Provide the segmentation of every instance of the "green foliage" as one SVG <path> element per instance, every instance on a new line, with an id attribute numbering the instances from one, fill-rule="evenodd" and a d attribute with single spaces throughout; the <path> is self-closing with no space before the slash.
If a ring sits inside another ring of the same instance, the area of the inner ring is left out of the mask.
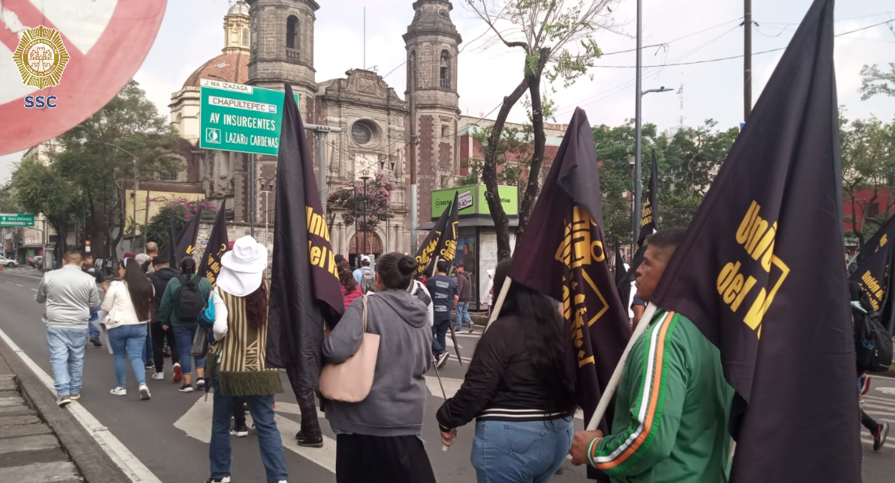
<path id="1" fill-rule="evenodd" d="M 843 180 L 843 202 L 850 206 L 852 215 L 845 221 L 852 224 L 853 229 L 848 235 L 853 236 L 860 247 L 886 220 L 895 203 L 891 193 L 895 193 L 895 122 L 885 123 L 874 117 L 866 120 L 850 121 L 841 116 L 840 122 Z M 861 217 L 855 220 L 855 214 Z"/>
<path id="2" fill-rule="evenodd" d="M 655 149 L 658 166 L 658 222 L 660 227 L 688 226 L 720 166 L 726 157 L 738 133 L 737 127 L 723 131 L 716 131 L 716 121 L 707 120 L 701 127 L 686 127 L 675 132 L 658 134 L 656 126 L 648 123 L 643 126 L 642 184 L 644 193 L 650 176 L 651 151 Z M 607 241 L 612 246 L 619 244 L 626 245 L 631 243 L 631 193 L 633 186 L 634 167 L 627 158 L 633 156 L 635 135 L 633 124 L 629 123 L 615 128 L 601 127 L 593 128 L 600 168 L 600 186 L 603 198 L 604 225 Z"/>
<path id="3" fill-rule="evenodd" d="M 11 182 L 11 181 L 0 187 L 0 212 L 5 213 L 17 213 L 21 212 L 21 206 L 15 196 L 15 191 Z"/>
<path id="4" fill-rule="evenodd" d="M 875 95 L 880 94 L 887 96 L 895 96 L 895 63 L 888 63 L 889 71 L 882 70 L 876 65 L 864 65 L 861 71 L 862 79 L 862 84 L 861 91 L 863 100 L 866 100 Z"/>
<path id="5" fill-rule="evenodd" d="M 198 216 L 201 211 L 202 222 L 214 223 L 217 214 L 218 206 L 205 200 L 195 201 L 189 201 L 185 199 L 180 199 L 168 203 L 160 209 L 158 213 L 150 219 L 145 232 L 147 242 L 152 241 L 157 243 L 159 247 L 166 247 L 170 241 L 171 224 L 173 219 L 173 230 L 175 235 L 180 232 L 193 216 Z"/>
<path id="6" fill-rule="evenodd" d="M 359 230 L 364 232 L 373 231 L 379 223 L 392 217 L 389 208 L 391 193 L 397 186 L 389 180 L 386 174 L 380 173 L 366 181 L 366 188 L 362 179 L 333 191 L 328 197 L 328 205 L 331 211 L 340 211 L 342 215 L 342 221 L 347 226 L 352 226 L 357 222 Z"/>
<path id="7" fill-rule="evenodd" d="M 21 162 L 12 175 L 12 183 L 15 187 L 15 201 L 22 207 L 25 212 L 34 214 L 43 213 L 58 235 L 57 248 L 55 252 L 57 262 L 61 259 L 64 249 L 69 227 L 78 213 L 82 202 L 80 189 L 59 171 L 55 165 L 45 165 L 33 157 L 26 157 Z"/>

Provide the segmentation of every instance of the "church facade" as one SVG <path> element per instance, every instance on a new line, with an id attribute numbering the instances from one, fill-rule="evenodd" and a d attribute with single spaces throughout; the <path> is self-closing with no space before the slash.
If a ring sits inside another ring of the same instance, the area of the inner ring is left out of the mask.
<path id="1" fill-rule="evenodd" d="M 326 172 L 316 176 L 325 176 L 330 193 L 364 177 L 383 176 L 396 185 L 389 204 L 390 218 L 366 234 L 358 233 L 353 225 L 343 223 L 336 209 L 330 221 L 334 251 L 350 256 L 362 253 L 377 255 L 391 251 L 410 252 L 410 158 L 412 149 L 417 159 L 419 225 L 429 222 L 431 191 L 452 186 L 460 171 L 460 115 L 457 88 L 457 57 L 462 39 L 450 17 L 452 6 L 450 0 L 419 0 L 413 3 L 414 17 L 403 37 L 406 46 L 407 82 L 402 97 L 375 72 L 362 69 L 347 69 L 345 77 L 318 82 L 314 65 L 314 24 L 320 5 L 314 0 L 247 0 L 233 4 L 224 19 L 225 44 L 222 54 L 200 66 L 171 98 L 171 123 L 184 139 L 197 146 L 199 135 L 199 82 L 205 78 L 280 90 L 287 81 L 300 96 L 300 109 L 305 123 L 341 128 L 340 132 L 328 132 L 326 139 Z M 226 200 L 234 222 L 249 222 L 254 211 L 255 229 L 274 222 L 276 157 L 256 156 L 254 173 L 247 154 L 196 149 L 203 188 L 208 199 Z M 317 156 L 317 135 L 308 131 L 313 157 Z M 255 182 L 255 200 L 250 196 Z"/>

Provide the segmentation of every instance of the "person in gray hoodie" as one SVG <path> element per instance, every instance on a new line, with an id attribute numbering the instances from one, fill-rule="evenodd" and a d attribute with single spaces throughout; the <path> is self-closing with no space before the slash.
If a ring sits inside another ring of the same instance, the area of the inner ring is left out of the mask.
<path id="1" fill-rule="evenodd" d="M 435 483 L 435 477 L 421 437 L 428 391 L 424 376 L 432 364 L 432 338 L 428 310 L 425 304 L 407 291 L 418 263 L 413 258 L 395 252 L 384 255 L 377 264 L 376 293 L 367 296 L 367 332 L 381 336 L 373 384 L 370 394 L 360 403 L 327 401 L 326 416 L 337 436 L 336 475 L 338 483 L 364 482 L 368 483 L 404 481 L 418 483 Z M 353 356 L 359 349 L 363 336 L 363 298 L 358 298 L 350 306 L 324 343 L 323 352 L 326 362 L 341 363 Z"/>

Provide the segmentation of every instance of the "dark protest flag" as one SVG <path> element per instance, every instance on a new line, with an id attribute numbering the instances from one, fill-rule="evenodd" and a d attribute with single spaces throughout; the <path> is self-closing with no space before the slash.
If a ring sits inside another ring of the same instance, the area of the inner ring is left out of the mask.
<path id="1" fill-rule="evenodd" d="M 895 217 L 891 217 L 861 248 L 858 257 L 860 263 L 855 272 L 851 276 L 851 280 L 859 283 L 867 294 L 873 307 L 873 311 L 881 311 L 881 322 L 891 333 L 895 327 L 895 296 L 893 296 L 892 287 L 895 281 L 892 271 L 895 267 L 893 263 L 895 240 Z"/>
<path id="2" fill-rule="evenodd" d="M 198 274 L 207 278 L 215 287 L 217 277 L 221 269 L 221 260 L 222 256 L 229 248 L 229 240 L 227 230 L 227 225 L 225 211 L 226 199 L 220 207 L 202 259 L 198 270 Z"/>
<path id="3" fill-rule="evenodd" d="M 574 374 L 578 402 L 589 421 L 631 335 L 627 312 L 617 294 L 606 258 L 602 229 L 602 209 L 598 168 L 593 134 L 584 111 L 578 107 L 575 112 L 545 182 L 544 187 L 530 218 L 527 233 L 516 248 L 516 256 L 508 274 L 514 283 L 520 283 L 562 302 L 569 343 L 570 368 Z M 608 428 L 605 420 L 599 427 L 605 432 Z"/>
<path id="4" fill-rule="evenodd" d="M 170 225 L 171 241 L 161 251 L 159 255 L 161 257 L 170 259 L 170 263 L 172 267 L 177 267 L 183 258 L 193 255 L 195 245 L 198 238 L 199 228 L 201 217 L 201 209 L 196 214 L 192 215 L 189 221 L 176 236 L 173 236 L 173 218 Z M 172 246 L 174 249 L 172 253 Z"/>
<path id="5" fill-rule="evenodd" d="M 638 239 L 638 248 L 642 247 L 645 238 L 655 232 L 657 228 L 658 209 L 657 196 L 657 164 L 655 154 L 655 150 L 652 150 L 652 162 L 651 173 L 646 193 L 641 203 L 641 217 L 639 234 Z M 635 270 L 637 268 L 632 265 Z"/>
<path id="6" fill-rule="evenodd" d="M 624 260 L 621 254 L 620 246 L 616 246 L 615 255 L 615 276 L 614 280 L 620 299 L 625 306 L 630 302 L 631 284 L 631 279 L 627 278 L 630 276 L 629 272 L 633 272 L 633 269 L 626 269 Z M 626 307 L 628 310 L 630 307 Z"/>
<path id="7" fill-rule="evenodd" d="M 616 246 L 615 253 L 615 275 L 614 280 L 617 285 L 621 283 L 627 273 L 624 260 L 621 254 L 620 246 Z"/>
<path id="8" fill-rule="evenodd" d="M 688 317 L 720 350 L 726 378 L 738 394 L 731 423 L 737 443 L 730 481 L 775 483 L 806 482 L 861 482 L 861 446 L 859 438 L 855 353 L 844 262 L 840 146 L 833 60 L 833 0 L 816 0 L 792 39 L 679 246 L 670 261 L 650 302 Z"/>
<path id="9" fill-rule="evenodd" d="M 324 324 L 334 325 L 344 310 L 343 296 L 327 224 L 324 216 L 311 157 L 302 122 L 291 86 L 286 82 L 282 127 L 277 168 L 274 242 L 270 297 L 266 361 L 268 366 L 291 369 L 290 378 L 296 377 L 292 384 L 316 389 L 321 366 L 321 352 Z"/>
<path id="10" fill-rule="evenodd" d="M 435 261 L 435 259 L 452 262 L 456 252 L 456 246 L 458 235 L 458 199 L 459 193 L 455 193 L 455 197 L 450 206 L 446 208 L 419 248 L 415 258 L 418 264 L 416 274 L 421 274 L 427 271 Z M 434 268 L 427 273 L 434 274 Z"/>

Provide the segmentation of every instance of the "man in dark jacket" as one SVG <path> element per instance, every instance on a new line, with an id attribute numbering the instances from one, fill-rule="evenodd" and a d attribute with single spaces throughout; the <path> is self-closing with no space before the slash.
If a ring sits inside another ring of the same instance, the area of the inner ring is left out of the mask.
<path id="1" fill-rule="evenodd" d="M 169 281 L 178 276 L 179 272 L 175 269 L 170 267 L 168 261 L 162 257 L 155 257 L 152 261 L 154 271 L 148 275 L 154 287 L 155 308 L 150 326 L 152 345 L 152 353 L 155 372 L 151 377 L 155 380 L 164 380 L 164 374 L 163 368 L 164 362 L 163 348 L 166 340 L 170 351 L 173 364 L 173 380 L 176 384 L 182 380 L 181 366 L 179 362 L 179 356 L 173 331 L 171 327 L 165 330 L 160 319 L 160 304 Z"/>
<path id="2" fill-rule="evenodd" d="M 468 273 L 465 272 L 465 265 L 461 262 L 455 269 L 459 295 L 459 299 L 456 311 L 456 331 L 462 332 L 464 322 L 468 324 L 470 333 L 473 333 L 473 324 L 469 314 L 469 306 L 471 301 L 472 287 L 472 282 Z"/>

